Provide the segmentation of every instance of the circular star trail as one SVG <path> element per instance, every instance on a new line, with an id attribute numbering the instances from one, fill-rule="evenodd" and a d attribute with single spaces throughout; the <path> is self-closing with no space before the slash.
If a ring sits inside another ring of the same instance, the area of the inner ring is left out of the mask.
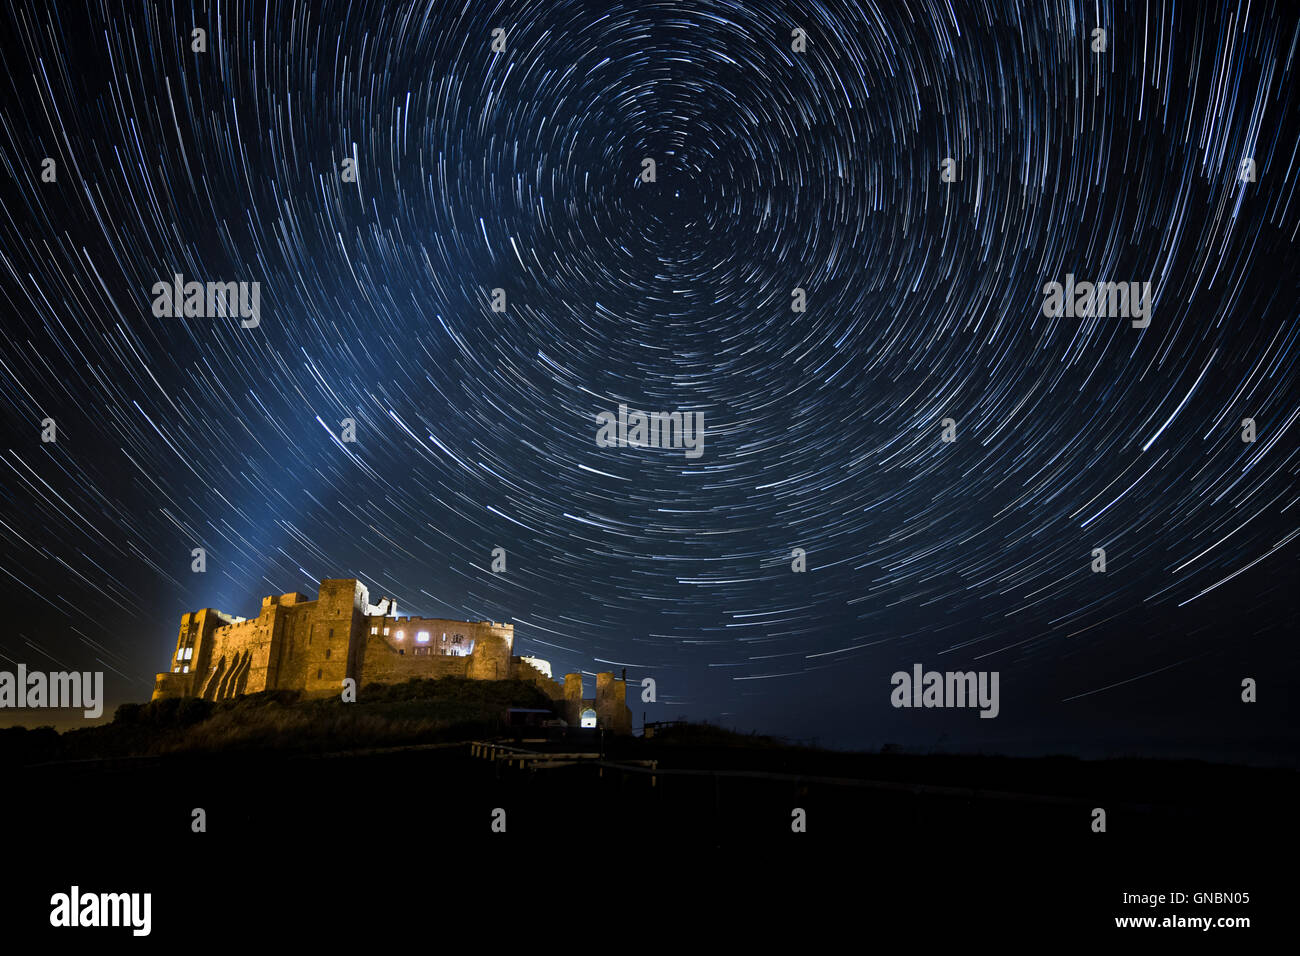
<path id="1" fill-rule="evenodd" d="M 1003 671 L 1002 735 L 1077 734 L 1115 708 L 1137 718 L 1144 694 L 1165 695 L 1176 711 L 1222 672 L 1228 699 L 1240 677 L 1294 668 L 1297 507 L 1297 232 L 1300 228 L 1297 19 L 1278 4 L 1185 6 L 808 3 L 471 3 L 103 6 L 16 3 L 4 11 L 0 289 L 4 296 L 1 578 L 18 623 L 0 645 L 4 658 L 109 668 L 120 699 L 142 698 L 167 658 L 179 613 L 206 605 L 248 615 L 262 594 L 314 590 L 320 577 L 357 576 L 405 613 L 515 621 L 517 650 L 552 660 L 556 671 L 620 669 L 658 681 L 659 704 L 632 708 L 861 741 L 907 733 L 888 706 L 888 674 L 916 662 Z M 1044 315 L 1043 286 L 1066 278 L 1152 283 L 1151 322 Z M 704 451 L 598 447 L 596 413 L 631 409 L 704 414 Z M 260 321 L 153 315 L 151 287 L 177 274 L 189 281 L 260 282 Z M 190 573 L 194 547 L 207 549 L 208 572 Z M 507 572 L 489 571 L 495 547 L 506 549 Z M 58 441 L 40 442 L 42 420 L 57 422 Z"/>

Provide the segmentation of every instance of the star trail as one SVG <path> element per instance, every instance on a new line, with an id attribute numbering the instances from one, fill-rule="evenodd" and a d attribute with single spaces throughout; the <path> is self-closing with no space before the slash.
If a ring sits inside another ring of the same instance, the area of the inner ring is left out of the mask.
<path id="1" fill-rule="evenodd" d="M 3 307 L 0 587 L 10 613 L 0 660 L 107 669 L 110 703 L 146 699 L 185 611 L 208 606 L 247 616 L 265 593 L 314 592 L 319 578 L 357 576 L 408 614 L 515 622 L 517 652 L 552 660 L 556 672 L 618 670 L 657 680 L 659 703 L 628 705 L 653 720 L 684 715 L 842 744 L 914 743 L 1011 749 L 1102 738 L 1142 748 L 1211 728 L 1261 741 L 1269 732 L 1234 721 L 1242 677 L 1295 687 L 1300 387 L 1298 19 L 1287 4 L 864 3 L 826 2 L 468 3 L 13 3 L 4 10 L 0 278 Z M 999 720 L 891 710 L 889 674 L 913 665 L 1002 671 Z M 599 446 L 596 415 L 620 407 L 703 415 L 704 451 Z M 1044 285 L 1067 278 L 1151 284 L 1150 319 L 1044 314 Z M 183 280 L 260 283 L 260 321 L 153 313 L 152 287 Z"/>

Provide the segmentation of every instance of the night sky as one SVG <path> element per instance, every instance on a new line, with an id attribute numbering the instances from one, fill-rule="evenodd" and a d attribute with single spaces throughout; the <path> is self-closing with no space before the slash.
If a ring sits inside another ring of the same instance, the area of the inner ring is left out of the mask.
<path id="1" fill-rule="evenodd" d="M 358 577 L 408 614 L 515 622 L 517 652 L 549 659 L 556 672 L 613 670 L 657 680 L 657 705 L 628 694 L 636 722 L 684 716 L 841 746 L 1266 758 L 1295 751 L 1300 533 L 1300 194 L 1300 26 L 1289 4 L 857 3 L 853 2 L 469 3 L 11 4 L 0 11 L 0 309 L 2 668 L 105 670 L 109 704 L 147 699 L 174 646 L 181 613 L 206 606 L 251 616 L 266 593 L 315 592 L 320 577 Z M 999 671 L 1002 712 L 892 709 L 889 674 L 912 668 Z M 704 413 L 704 451 L 597 447 L 595 414 L 631 408 Z M 1066 278 L 1153 283 L 1150 327 L 1119 317 L 1045 317 L 1042 286 Z M 152 315 L 154 283 L 184 280 L 261 282 L 260 321 Z M 1241 703 L 1242 678 L 1259 680 L 1259 703 Z M 192 548 L 207 548 L 207 573 L 191 573 Z M 492 548 L 507 549 L 507 573 L 490 572 Z M 807 572 L 791 571 L 792 548 L 807 550 Z M 356 420 L 356 443 L 340 442 L 342 419 Z M 41 442 L 42 419 L 57 421 L 57 442 Z M 207 30 L 207 52 L 192 51 L 192 28 Z M 956 159 L 957 181 L 941 181 L 943 158 Z"/>

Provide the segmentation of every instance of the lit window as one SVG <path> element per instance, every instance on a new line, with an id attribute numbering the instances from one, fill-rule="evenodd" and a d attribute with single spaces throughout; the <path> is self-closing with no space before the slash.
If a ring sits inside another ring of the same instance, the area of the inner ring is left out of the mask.
<path id="1" fill-rule="evenodd" d="M 417 642 L 422 643 L 429 643 L 429 633 L 425 631 L 421 631 L 417 633 Z"/>
<path id="2" fill-rule="evenodd" d="M 396 634 L 396 639 L 400 641 L 404 638 L 404 630 L 398 630 Z"/>
<path id="3" fill-rule="evenodd" d="M 191 647 L 185 649 L 184 656 L 184 660 L 191 660 L 193 652 L 193 648 Z"/>
<path id="4" fill-rule="evenodd" d="M 391 630 L 387 627 L 385 627 L 382 633 L 386 636 L 390 635 L 389 634 L 389 630 Z"/>
<path id="5" fill-rule="evenodd" d="M 443 643 L 447 643 L 447 637 L 446 633 L 443 633 L 441 639 Z"/>
<path id="6" fill-rule="evenodd" d="M 377 635 L 378 633 L 378 627 L 376 626 L 372 626 L 371 631 L 371 635 Z"/>
<path id="7" fill-rule="evenodd" d="M 190 669 L 188 665 L 187 665 L 182 668 L 182 673 L 188 673 Z"/>
<path id="8" fill-rule="evenodd" d="M 174 667 L 173 673 L 178 673 L 180 672 L 180 668 L 181 667 L 178 666 Z"/>

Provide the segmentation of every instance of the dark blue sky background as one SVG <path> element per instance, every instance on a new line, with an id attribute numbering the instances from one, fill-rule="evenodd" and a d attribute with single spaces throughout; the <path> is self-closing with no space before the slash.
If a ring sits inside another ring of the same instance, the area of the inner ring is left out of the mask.
<path id="1" fill-rule="evenodd" d="M 395 9 L 376 4 L 213 5 L 191 11 L 155 3 L 105 19 L 95 5 L 12 4 L 4 10 L 0 204 L 4 458 L 0 473 L 0 590 L 10 610 L 0 665 L 107 670 L 110 704 L 146 698 L 173 646 L 180 613 L 206 605 L 250 615 L 264 593 L 314 592 L 319 578 L 357 575 L 408 613 L 514 621 L 518 651 L 550 659 L 556 671 L 622 669 L 659 685 L 649 719 L 689 716 L 842 746 L 1255 756 L 1295 753 L 1298 415 L 1296 17 L 1277 6 L 1127 7 L 810 4 L 478 4 Z M 1001 672 L 1001 715 L 892 709 L 888 675 L 912 666 Z M 597 447 L 595 414 L 619 407 L 704 413 L 705 454 Z M 1153 283 L 1152 323 L 1042 316 L 1042 285 L 1065 277 Z M 178 272 L 187 279 L 261 282 L 261 322 L 152 316 L 150 287 Z M 1241 678 L 1260 680 L 1259 704 L 1240 703 Z M 191 548 L 207 548 L 208 573 L 190 573 Z M 508 573 L 488 572 L 493 547 L 508 550 Z M 345 417 L 357 420 L 356 445 L 335 441 Z M 194 25 L 208 29 L 208 53 L 189 50 Z M 952 156 L 961 179 L 941 183 L 938 162 Z M 59 442 L 39 442 L 44 417 L 57 419 Z M 355 153 L 360 179 L 344 183 L 339 165 Z M 790 572 L 793 547 L 807 549 L 808 572 Z M 1089 570 L 1094 547 L 1107 549 L 1108 573 Z M 639 181 L 644 156 L 657 160 L 657 183 Z M 57 183 L 39 179 L 44 156 L 58 161 Z M 943 418 L 957 420 L 958 441 L 939 442 Z M 1242 158 L 1255 159 L 1257 182 L 1238 181 Z M 808 311 L 791 312 L 792 288 L 807 289 Z M 1096 25 L 1108 29 L 1106 53 L 1089 49 Z M 790 50 L 793 27 L 808 30 L 807 52 Z M 1257 421 L 1258 441 L 1241 442 L 1242 418 Z M 507 29 L 505 53 L 490 50 L 493 28 Z M 488 307 L 496 287 L 509 296 L 504 314 Z"/>

